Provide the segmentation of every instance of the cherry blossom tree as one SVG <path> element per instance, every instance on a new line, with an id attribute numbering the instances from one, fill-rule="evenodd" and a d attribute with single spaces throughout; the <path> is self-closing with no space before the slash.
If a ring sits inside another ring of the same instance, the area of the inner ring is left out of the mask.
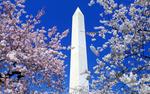
<path id="1" fill-rule="evenodd" d="M 39 94 L 38 90 L 34 90 L 35 86 L 36 87 L 42 88 L 42 84 L 44 84 L 44 88 L 49 88 L 49 92 L 47 92 L 41 89 L 42 94 L 52 93 L 53 92 L 57 93 L 62 92 L 63 88 L 64 80 L 64 60 L 67 56 L 61 51 L 66 49 L 66 47 L 61 44 L 61 40 L 68 35 L 68 30 L 65 31 L 61 33 L 57 32 L 57 28 L 53 27 L 47 30 L 46 31 L 44 27 L 39 28 L 38 29 L 36 25 L 40 23 L 40 17 L 44 14 L 43 10 L 39 11 L 36 16 L 28 15 L 27 14 L 25 10 L 24 11 L 25 6 L 24 4 L 25 0 L 0 0 L 0 93 L 11 94 L 28 94 L 30 93 Z M 32 88 L 31 90 L 31 86 L 33 86 Z"/>
<path id="2" fill-rule="evenodd" d="M 92 94 L 149 94 L 150 92 L 150 58 L 150 10 L 149 12 L 150 1 L 148 0 L 132 0 L 132 3 L 129 5 L 122 4 L 118 4 L 116 0 L 92 0 L 89 4 L 90 6 L 96 3 L 103 7 L 104 12 L 100 14 L 101 18 L 100 21 L 101 25 L 94 28 L 98 31 L 90 33 L 92 32 L 87 33 L 92 37 L 92 40 L 96 38 L 98 42 L 98 40 L 102 40 L 106 41 L 103 44 L 98 46 L 93 43 L 90 47 L 93 53 L 98 57 L 96 61 L 97 61 L 97 65 L 94 67 L 96 78 L 92 81 L 92 85 L 91 86 L 96 90 L 93 90 Z"/>

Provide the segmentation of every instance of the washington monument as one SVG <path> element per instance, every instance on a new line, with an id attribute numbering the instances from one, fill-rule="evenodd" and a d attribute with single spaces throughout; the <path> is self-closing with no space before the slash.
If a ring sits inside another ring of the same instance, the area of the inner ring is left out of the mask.
<path id="1" fill-rule="evenodd" d="M 72 94 L 84 94 L 80 92 L 82 91 L 82 89 L 87 92 L 89 91 L 89 83 L 87 79 L 87 73 L 86 75 L 85 71 L 88 71 L 87 57 L 86 44 L 85 27 L 84 20 L 84 16 L 79 8 L 77 8 L 72 18 L 72 32 L 71 47 L 72 47 L 71 52 L 71 56 L 70 73 L 70 86 L 69 93 Z"/>

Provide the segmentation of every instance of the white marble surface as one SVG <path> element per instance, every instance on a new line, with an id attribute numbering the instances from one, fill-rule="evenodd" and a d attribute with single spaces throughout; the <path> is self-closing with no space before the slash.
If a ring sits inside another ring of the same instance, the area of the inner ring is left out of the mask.
<path id="1" fill-rule="evenodd" d="M 77 8 L 72 18 L 72 41 L 71 46 L 75 49 L 71 49 L 71 57 L 70 74 L 70 91 L 69 89 L 70 94 L 73 94 L 71 93 L 75 91 L 73 90 L 84 88 L 85 90 L 89 90 L 89 83 L 87 79 L 85 78 L 87 78 L 87 74 L 85 73 L 84 72 L 88 70 L 87 58 L 86 43 L 85 27 L 84 20 L 84 16 L 79 8 Z M 75 94 L 81 94 L 76 92 Z"/>

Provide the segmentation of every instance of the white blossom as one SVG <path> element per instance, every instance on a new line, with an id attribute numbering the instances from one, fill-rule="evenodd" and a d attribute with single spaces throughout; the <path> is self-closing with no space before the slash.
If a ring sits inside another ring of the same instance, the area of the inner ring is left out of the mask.
<path id="1" fill-rule="evenodd" d="M 103 7 L 104 11 L 100 13 L 100 26 L 96 26 L 94 29 L 98 30 L 98 35 L 102 38 L 96 38 L 96 41 L 100 41 L 103 40 L 106 42 L 99 42 L 103 44 L 101 44 L 96 48 L 92 46 L 93 49 L 98 50 L 100 55 L 98 56 L 97 57 L 96 61 L 99 62 L 93 69 L 95 70 L 95 75 L 98 75 L 94 78 L 98 80 L 93 80 L 94 83 L 92 85 L 94 89 L 95 93 L 93 94 L 111 94 L 106 91 L 113 91 L 112 93 L 114 94 L 118 93 L 118 90 L 114 91 L 112 89 L 113 87 L 113 89 L 120 84 L 120 80 L 125 85 L 121 88 L 121 92 L 123 92 L 126 94 L 130 94 L 136 92 L 140 94 L 147 94 L 150 92 L 149 89 L 149 85 L 145 83 L 149 82 L 149 73 L 143 73 L 143 71 L 145 71 L 149 70 L 150 57 L 147 53 L 149 52 L 150 34 L 149 29 L 150 25 L 149 16 L 149 4 L 150 6 L 149 0 L 133 0 L 133 2 L 128 5 L 122 4 L 124 3 L 119 3 L 115 0 L 91 0 L 90 5 L 97 3 L 99 4 Z M 125 87 L 129 88 L 127 91 Z"/>

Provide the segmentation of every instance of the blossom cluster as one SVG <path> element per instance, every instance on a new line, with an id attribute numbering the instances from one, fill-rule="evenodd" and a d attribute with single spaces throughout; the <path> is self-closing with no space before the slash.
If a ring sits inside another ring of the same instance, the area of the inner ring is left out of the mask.
<path id="1" fill-rule="evenodd" d="M 93 80 L 93 82 L 92 87 L 98 90 L 97 91 L 97 92 L 93 94 L 104 94 L 119 93 L 119 91 L 125 92 L 122 94 L 132 94 L 137 92 L 140 94 L 148 94 L 150 91 L 150 87 L 148 82 L 150 82 L 150 77 L 149 79 L 150 74 L 146 72 L 150 69 L 150 57 L 149 55 L 150 51 L 148 50 L 150 46 L 150 27 L 150 13 L 149 8 L 150 4 L 149 0 L 134 0 L 132 1 L 134 2 L 129 5 L 119 4 L 114 0 L 91 0 L 90 5 L 96 3 L 100 4 L 103 8 L 104 9 L 104 13 L 100 13 L 100 17 L 101 16 L 103 20 L 100 20 L 100 23 L 104 25 L 101 25 L 94 28 L 100 31 L 94 33 L 88 33 L 92 38 L 98 35 L 102 41 L 103 38 L 106 42 L 104 42 L 102 46 L 96 47 L 92 44 L 90 47 L 92 51 L 97 57 L 98 55 L 98 59 L 96 60 L 98 64 L 94 67 L 95 73 L 97 76 L 96 80 Z M 112 90 L 115 86 L 120 83 L 122 83 L 122 87 L 116 91 Z M 104 16 L 109 16 L 109 18 L 108 18 Z"/>
<path id="2" fill-rule="evenodd" d="M 67 48 L 61 44 L 61 40 L 68 35 L 68 30 L 65 31 L 61 33 L 58 33 L 56 27 L 53 27 L 47 30 L 44 27 L 38 28 L 35 26 L 40 23 L 40 17 L 44 14 L 43 10 L 39 11 L 36 16 L 31 15 L 27 15 L 24 4 L 25 0 L 1 0 L 0 3 L 0 67 L 2 67 L 3 72 L 0 72 L 0 93 L 5 92 L 3 93 L 10 94 L 23 94 L 30 91 L 29 87 L 30 87 L 30 83 L 32 83 L 31 85 L 35 85 L 40 87 L 42 85 L 39 83 L 45 83 L 47 87 L 53 88 L 52 89 L 52 91 L 56 91 L 54 92 L 60 91 L 63 89 L 64 77 L 64 60 L 67 56 L 61 52 Z M 40 77 L 39 79 L 36 77 Z"/>

